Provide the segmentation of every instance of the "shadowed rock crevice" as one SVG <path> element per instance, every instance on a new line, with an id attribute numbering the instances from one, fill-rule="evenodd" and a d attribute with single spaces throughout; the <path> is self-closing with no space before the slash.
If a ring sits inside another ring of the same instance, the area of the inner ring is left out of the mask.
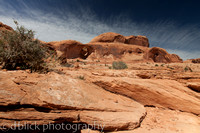
<path id="1" fill-rule="evenodd" d="M 20 105 L 20 103 L 14 105 L 0 106 L 0 112 L 5 112 L 16 111 L 25 109 L 30 108 L 28 109 L 33 109 L 39 112 L 47 112 L 47 113 L 51 111 L 51 109 L 42 107 L 39 107 L 31 105 Z"/>

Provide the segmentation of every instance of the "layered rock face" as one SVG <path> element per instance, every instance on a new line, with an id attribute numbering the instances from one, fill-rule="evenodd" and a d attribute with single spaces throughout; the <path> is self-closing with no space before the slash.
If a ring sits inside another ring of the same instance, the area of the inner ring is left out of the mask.
<path id="1" fill-rule="evenodd" d="M 29 74 L 25 72 L 21 71 L 15 72 L 4 72 L 0 71 L 0 97 L 1 101 L 0 106 L 1 107 L 0 114 L 0 124 L 1 128 L 6 123 L 6 128 L 11 128 L 12 124 L 14 124 L 16 120 L 21 123 L 33 124 L 35 122 L 40 125 L 51 123 L 53 124 L 65 122 L 69 122 L 78 124 L 79 123 L 93 124 L 95 122 L 97 130 L 102 130 L 109 131 L 118 130 L 133 129 L 139 126 L 146 114 L 145 108 L 140 104 L 128 98 L 110 93 L 95 85 L 94 84 L 86 83 L 80 80 L 69 77 L 64 75 L 60 75 L 55 73 L 49 73 L 48 75 L 36 74 Z M 104 126 L 100 129 L 99 125 Z"/>
<path id="2" fill-rule="evenodd" d="M 175 81 L 167 80 L 160 80 L 142 79 L 144 80 L 136 79 L 125 78 L 119 77 L 121 78 L 104 78 L 101 80 L 95 80 L 94 83 L 99 86 L 111 92 L 121 94 L 135 100 L 140 103 L 141 103 L 146 106 L 150 106 L 163 107 L 173 109 L 177 109 L 186 112 L 193 113 L 199 115 L 200 113 L 200 100 L 199 98 L 195 98 L 195 96 L 190 94 L 194 92 L 183 86 L 179 83 Z M 180 103 L 182 104 L 177 104 Z"/>

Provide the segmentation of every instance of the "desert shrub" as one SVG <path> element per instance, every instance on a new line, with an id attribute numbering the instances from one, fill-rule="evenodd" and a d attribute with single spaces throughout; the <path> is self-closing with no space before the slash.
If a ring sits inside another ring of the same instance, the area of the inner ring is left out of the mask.
<path id="1" fill-rule="evenodd" d="M 193 72 L 191 68 L 188 66 L 187 65 L 184 69 L 185 73 L 186 72 L 188 71 Z"/>
<path id="2" fill-rule="evenodd" d="M 164 64 L 161 64 L 161 67 L 164 67 Z"/>
<path id="3" fill-rule="evenodd" d="M 83 80 L 85 80 L 85 77 L 83 76 L 78 76 L 78 79 Z"/>
<path id="4" fill-rule="evenodd" d="M 175 68 L 171 67 L 169 65 L 166 67 L 172 70 Z"/>
<path id="5" fill-rule="evenodd" d="M 157 67 L 160 65 L 156 64 L 154 65 Z"/>
<path id="6" fill-rule="evenodd" d="M 114 61 L 112 64 L 112 68 L 115 69 L 124 69 L 128 68 L 126 64 L 127 63 L 125 63 L 121 61 L 117 61 L 119 62 Z"/>
<path id="7" fill-rule="evenodd" d="M 40 72 L 49 70 L 48 67 L 46 60 L 50 57 L 51 53 L 47 48 L 46 45 L 42 44 L 39 40 L 35 39 L 34 38 L 34 31 L 27 29 L 23 26 L 19 26 L 17 22 L 15 21 L 16 27 L 17 25 L 16 30 L 12 31 L 4 31 L 0 32 L 0 62 L 3 66 L 3 68 L 10 70 L 14 70 L 18 67 L 21 69 L 29 69 L 32 71 L 40 71 Z"/>
<path id="8" fill-rule="evenodd" d="M 62 63 L 61 66 L 64 67 L 74 67 L 74 65 L 67 62 L 66 63 Z"/>

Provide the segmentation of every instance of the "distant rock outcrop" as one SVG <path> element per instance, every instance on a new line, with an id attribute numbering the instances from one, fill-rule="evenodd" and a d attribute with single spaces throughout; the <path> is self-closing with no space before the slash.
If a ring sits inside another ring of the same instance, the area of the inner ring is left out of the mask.
<path id="1" fill-rule="evenodd" d="M 134 35 L 128 36 L 124 36 L 120 34 L 112 32 L 108 32 L 106 33 L 100 34 L 100 35 L 95 37 L 95 38 L 92 39 L 90 43 L 96 43 L 100 42 L 107 43 L 122 43 L 126 44 L 137 45 L 147 47 L 149 47 L 149 42 L 147 38 L 148 37 L 142 36 L 132 36 Z"/>
<path id="2" fill-rule="evenodd" d="M 200 58 L 196 58 L 198 59 L 189 59 L 183 62 L 188 63 L 200 63 Z"/>
<path id="3" fill-rule="evenodd" d="M 200 58 L 196 58 L 198 59 L 192 59 L 192 63 L 200 63 Z"/>
<path id="4" fill-rule="evenodd" d="M 149 47 L 149 42 L 147 37 L 146 36 L 142 36 L 140 35 L 136 36 L 130 35 L 132 36 L 126 36 L 125 39 L 126 37 L 126 42 L 124 43 L 128 44 L 137 45 L 147 47 Z"/>
<path id="5" fill-rule="evenodd" d="M 58 56 L 63 60 L 61 61 L 66 61 L 64 60 L 69 59 L 80 58 L 85 59 L 91 54 L 93 50 L 91 46 L 85 45 L 77 41 L 73 40 L 64 40 L 62 41 L 55 41 L 46 43 L 49 47 L 54 48 L 57 52 Z"/>
<path id="6" fill-rule="evenodd" d="M 182 60 L 178 55 L 174 54 L 170 54 L 164 49 L 157 47 L 152 47 L 154 48 L 150 48 L 144 55 L 144 58 L 147 59 L 151 59 L 155 62 L 166 63 L 178 62 L 182 62 Z"/>
<path id="7" fill-rule="evenodd" d="M 150 48 L 149 47 L 149 42 L 147 37 L 143 36 L 132 36 L 134 35 L 128 36 L 124 36 L 117 33 L 110 32 L 101 34 L 93 39 L 92 38 L 91 42 L 87 44 L 94 48 L 95 55 L 93 53 L 91 58 L 95 58 L 95 56 L 98 58 L 100 57 L 103 58 L 110 55 L 114 57 L 111 58 L 115 59 L 118 58 L 131 61 L 149 61 L 167 63 L 178 62 L 182 62 L 182 60 L 178 55 L 174 54 L 170 54 L 164 49 L 158 47 Z"/>
<path id="8" fill-rule="evenodd" d="M 4 24 L 1 22 L 0 23 L 0 30 L 1 30 L 5 31 L 3 30 L 13 31 L 13 28 L 9 26 Z"/>

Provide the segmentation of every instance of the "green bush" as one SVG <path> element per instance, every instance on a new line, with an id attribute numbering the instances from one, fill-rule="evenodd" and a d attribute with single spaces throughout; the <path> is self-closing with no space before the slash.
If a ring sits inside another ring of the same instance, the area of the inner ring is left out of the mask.
<path id="1" fill-rule="evenodd" d="M 187 65 L 184 69 L 185 72 L 189 71 L 192 72 L 194 71 L 188 66 Z"/>
<path id="2" fill-rule="evenodd" d="M 115 69 L 124 69 L 128 68 L 126 64 L 127 63 L 125 63 L 121 61 L 117 61 L 119 62 L 114 61 L 112 64 L 112 68 Z"/>
<path id="3" fill-rule="evenodd" d="M 85 77 L 83 76 L 78 76 L 78 79 L 83 80 L 85 80 Z"/>
<path id="4" fill-rule="evenodd" d="M 12 31 L 1 31 L 0 34 L 0 62 L 3 66 L 4 69 L 13 70 L 15 70 L 17 67 L 21 69 L 31 69 L 31 71 L 48 71 L 48 66 L 46 61 L 49 56 L 50 58 L 50 53 L 46 46 L 36 39 L 34 39 L 34 32 L 31 30 L 29 30 L 22 26 L 19 26 L 17 22 L 15 21 L 16 26 L 17 26 L 16 30 Z"/>
<path id="5" fill-rule="evenodd" d="M 172 70 L 174 70 L 174 68 L 169 66 L 169 65 L 166 67 Z"/>
<path id="6" fill-rule="evenodd" d="M 164 67 L 164 64 L 161 64 L 161 67 Z"/>

